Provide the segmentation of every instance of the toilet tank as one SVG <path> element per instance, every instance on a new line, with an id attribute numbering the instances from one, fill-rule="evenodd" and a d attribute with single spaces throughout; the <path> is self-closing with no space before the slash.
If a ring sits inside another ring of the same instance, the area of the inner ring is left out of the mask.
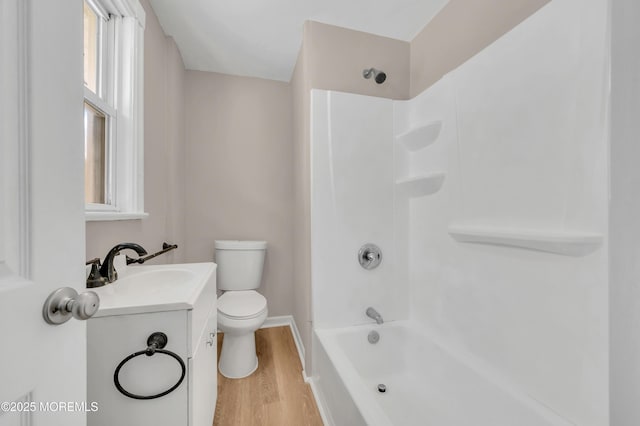
<path id="1" fill-rule="evenodd" d="M 218 265 L 217 272 L 217 288 L 220 290 L 248 290 L 257 289 L 260 287 L 267 244 L 265 241 L 246 241 L 224 240 L 215 240 L 215 261 Z"/>

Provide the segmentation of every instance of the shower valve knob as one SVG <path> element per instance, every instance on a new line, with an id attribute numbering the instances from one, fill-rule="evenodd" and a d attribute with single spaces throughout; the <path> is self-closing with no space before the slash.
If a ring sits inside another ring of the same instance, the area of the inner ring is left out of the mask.
<path id="1" fill-rule="evenodd" d="M 380 248 L 374 244 L 364 244 L 360 249 L 358 253 L 358 260 L 360 264 L 363 268 L 368 270 L 376 268 L 380 264 L 382 260 L 382 254 Z"/>

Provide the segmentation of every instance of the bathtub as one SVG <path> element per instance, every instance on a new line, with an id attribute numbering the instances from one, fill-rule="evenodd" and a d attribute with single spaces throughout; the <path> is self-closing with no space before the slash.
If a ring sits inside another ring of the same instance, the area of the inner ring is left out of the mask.
<path id="1" fill-rule="evenodd" d="M 398 321 L 380 325 L 368 325 L 314 331 L 313 356 L 314 384 L 318 399 L 324 407 L 327 422 L 335 425 L 406 426 L 569 426 L 573 424 L 524 394 L 478 360 L 449 350 L 436 338 L 410 322 Z M 377 344 L 369 344 L 367 336 L 371 330 L 377 330 L 381 338 Z M 378 392 L 378 384 L 386 385 L 386 393 Z"/>

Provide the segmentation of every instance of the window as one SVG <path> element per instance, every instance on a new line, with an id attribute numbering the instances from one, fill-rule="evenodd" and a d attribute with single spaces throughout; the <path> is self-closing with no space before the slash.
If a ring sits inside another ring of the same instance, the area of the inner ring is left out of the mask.
<path id="1" fill-rule="evenodd" d="M 107 78 L 113 69 L 113 58 L 108 55 L 110 41 L 113 37 L 113 25 L 110 25 L 108 17 L 104 11 L 85 1 L 84 6 L 84 74 L 85 96 L 84 106 L 85 156 L 85 199 L 87 204 L 93 205 L 93 209 L 105 208 L 114 204 L 111 181 L 107 177 L 107 172 L 112 162 L 110 158 L 113 131 L 116 127 L 117 116 L 113 101 L 112 91 L 108 84 Z"/>
<path id="2" fill-rule="evenodd" d="M 143 206 L 143 103 L 143 57 L 144 11 L 137 0 L 84 0 L 84 135 L 85 163 L 85 195 L 87 220 L 112 220 L 142 218 L 146 216 Z"/>

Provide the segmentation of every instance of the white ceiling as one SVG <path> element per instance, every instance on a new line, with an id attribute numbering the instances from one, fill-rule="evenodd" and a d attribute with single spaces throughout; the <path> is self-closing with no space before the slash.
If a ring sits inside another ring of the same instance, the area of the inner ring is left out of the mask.
<path id="1" fill-rule="evenodd" d="M 188 69 L 258 77 L 289 82 L 295 64 L 302 39 L 303 24 L 305 20 L 311 20 L 407 41 L 411 40 L 444 5 L 448 0 L 238 0 L 149 0 L 165 32 L 175 39 Z"/>

